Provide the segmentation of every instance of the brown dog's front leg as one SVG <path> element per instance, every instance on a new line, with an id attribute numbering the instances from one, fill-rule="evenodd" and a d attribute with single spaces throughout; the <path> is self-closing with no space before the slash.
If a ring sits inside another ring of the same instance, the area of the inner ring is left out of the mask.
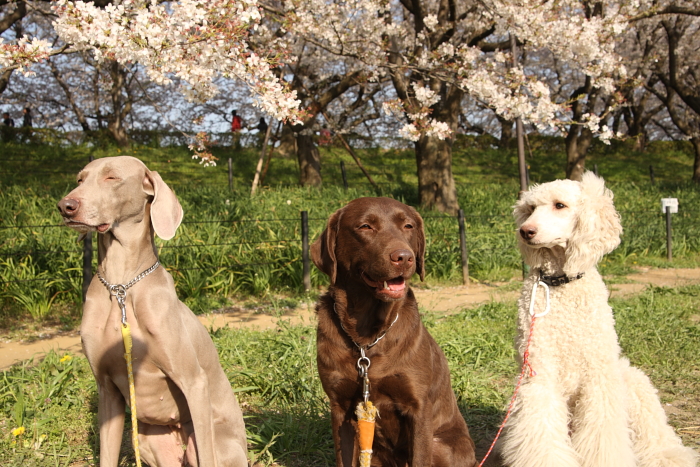
<path id="1" fill-rule="evenodd" d="M 357 456 L 356 427 L 352 420 L 352 413 L 348 414 L 341 408 L 336 405 L 331 408 L 332 418 L 332 430 L 334 441 L 336 457 L 336 465 L 339 467 L 355 467 L 357 464 L 356 460 Z"/>
<path id="2" fill-rule="evenodd" d="M 124 426 L 125 410 L 126 403 L 121 393 L 111 381 L 105 377 L 97 380 L 98 388 L 98 418 L 100 441 L 100 466 L 105 467 L 116 467 L 118 464 Z"/>
<path id="3" fill-rule="evenodd" d="M 411 445 L 411 451 L 409 455 L 409 467 L 430 467 L 432 462 L 433 432 L 432 419 L 429 415 L 432 411 L 430 406 L 427 404 L 416 408 L 414 415 L 410 419 L 412 436 Z"/>

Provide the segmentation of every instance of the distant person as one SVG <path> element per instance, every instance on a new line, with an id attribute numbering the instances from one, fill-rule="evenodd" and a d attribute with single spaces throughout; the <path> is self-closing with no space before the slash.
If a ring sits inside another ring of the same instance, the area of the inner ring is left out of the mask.
<path id="1" fill-rule="evenodd" d="M 30 128 L 34 125 L 32 125 L 32 120 L 31 109 L 27 106 L 24 110 L 22 127 Z"/>
<path id="2" fill-rule="evenodd" d="M 332 142 L 332 135 L 330 130 L 328 129 L 326 125 L 323 125 L 322 128 L 319 133 L 319 145 L 323 146 L 327 146 L 331 144 Z"/>
<path id="3" fill-rule="evenodd" d="M 241 117 L 237 115 L 237 111 L 236 110 L 232 110 L 232 112 L 231 131 L 234 133 L 239 132 L 243 127 L 243 121 Z"/>
<path id="4" fill-rule="evenodd" d="M 258 131 L 257 136 L 258 141 L 257 142 L 257 146 L 258 148 L 262 148 L 264 143 L 265 137 L 268 129 L 268 125 L 263 117 L 261 117 L 259 122 L 257 126 L 256 127 Z"/>
<path id="5" fill-rule="evenodd" d="M 233 134 L 232 142 L 233 147 L 237 150 L 241 150 L 241 143 L 240 139 L 241 137 L 240 133 L 242 129 L 244 124 L 242 118 L 237 115 L 237 110 L 232 110 L 231 131 Z"/>
<path id="6" fill-rule="evenodd" d="M 14 126 L 14 120 L 10 116 L 8 112 L 3 112 L 3 118 L 1 135 L 4 142 L 9 142 L 14 141 L 15 137 Z"/>
<path id="7" fill-rule="evenodd" d="M 3 125 L 7 127 L 14 127 L 14 121 L 10 116 L 8 112 L 4 112 L 3 115 Z"/>

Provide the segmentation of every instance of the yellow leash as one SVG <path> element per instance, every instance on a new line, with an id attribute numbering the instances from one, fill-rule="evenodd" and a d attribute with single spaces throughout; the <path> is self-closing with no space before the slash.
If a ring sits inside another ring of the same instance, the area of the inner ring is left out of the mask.
<path id="1" fill-rule="evenodd" d="M 132 442 L 136 459 L 137 467 L 141 467 L 140 453 L 138 441 L 138 424 L 136 404 L 135 389 L 132 362 L 132 339 L 129 324 L 124 322 L 122 328 L 122 335 L 124 343 L 125 351 L 124 357 L 127 365 L 129 388 L 131 413 L 132 431 Z"/>
<path id="2" fill-rule="evenodd" d="M 118 284 L 114 285 L 110 284 L 103 278 L 98 268 L 97 274 L 98 278 L 107 288 L 112 296 L 116 298 L 122 314 L 122 334 L 125 350 L 124 358 L 126 362 L 127 368 L 129 387 L 132 430 L 132 440 L 136 461 L 137 467 L 141 467 L 140 453 L 138 439 L 138 425 L 133 368 L 132 361 L 132 340 L 130 327 L 126 319 L 126 307 L 125 303 L 126 291 L 137 282 L 155 270 L 160 265 L 158 260 L 154 265 L 140 274 L 127 284 Z"/>

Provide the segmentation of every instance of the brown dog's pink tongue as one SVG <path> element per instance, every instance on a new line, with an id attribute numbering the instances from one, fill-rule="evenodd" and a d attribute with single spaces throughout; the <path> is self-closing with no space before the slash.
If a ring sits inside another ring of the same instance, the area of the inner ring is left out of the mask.
<path id="1" fill-rule="evenodd" d="M 405 285 L 405 281 L 403 277 L 397 277 L 399 278 L 392 279 L 388 281 L 386 281 L 388 286 L 390 290 L 395 291 L 399 291 L 404 289 Z"/>

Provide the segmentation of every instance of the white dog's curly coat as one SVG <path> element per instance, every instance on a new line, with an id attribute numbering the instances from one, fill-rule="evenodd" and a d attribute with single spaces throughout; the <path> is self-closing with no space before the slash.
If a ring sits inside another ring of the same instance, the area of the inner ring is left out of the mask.
<path id="1" fill-rule="evenodd" d="M 698 453 L 685 447 L 669 425 L 655 390 L 647 376 L 621 357 L 612 310 L 608 304 L 608 292 L 596 267 L 599 260 L 618 246 L 622 229 L 611 191 L 606 189 L 602 179 L 589 172 L 580 181 L 560 180 L 532 187 L 516 204 L 514 211 L 519 233 L 519 247 L 531 271 L 524 283 L 519 304 L 517 347 L 521 362 L 526 348 L 532 320 L 529 310 L 533 286 L 541 275 L 553 277 L 568 276 L 569 283 L 550 287 L 550 313 L 537 319 L 528 358 L 533 371 L 522 385 L 511 417 L 504 432 L 501 453 L 506 465 L 516 467 L 690 467 L 697 465 Z M 545 294 L 540 288 L 535 303 L 536 314 L 545 310 Z"/>

